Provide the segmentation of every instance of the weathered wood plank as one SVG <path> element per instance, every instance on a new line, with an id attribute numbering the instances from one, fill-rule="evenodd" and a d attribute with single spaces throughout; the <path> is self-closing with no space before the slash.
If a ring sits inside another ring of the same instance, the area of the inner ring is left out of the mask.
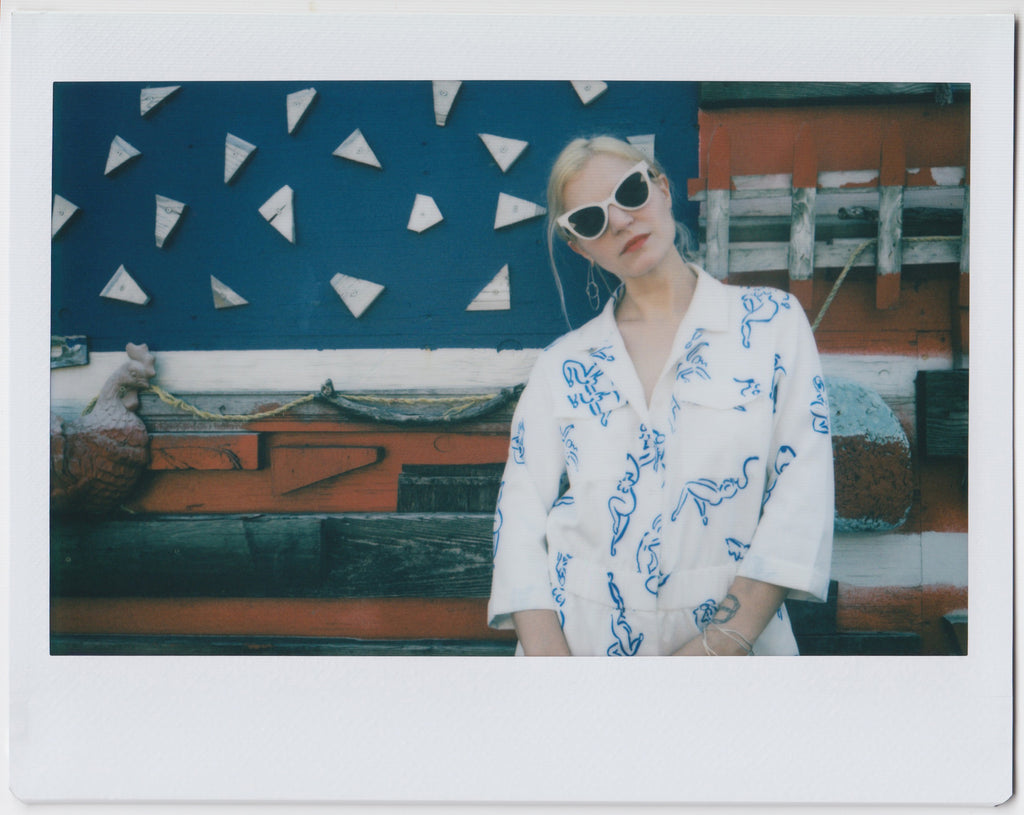
<path id="1" fill-rule="evenodd" d="M 496 505 L 499 482 L 504 467 L 502 463 L 475 465 L 406 465 L 399 476 L 397 512 L 493 512 Z"/>
<path id="2" fill-rule="evenodd" d="M 150 438 L 150 470 L 254 470 L 259 468 L 259 436 L 255 433 L 151 433 Z"/>
<path id="3" fill-rule="evenodd" d="M 729 248 L 730 274 L 782 270 L 788 269 L 789 242 L 745 242 L 731 244 Z M 911 241 L 905 240 L 901 244 L 902 265 L 933 265 L 959 262 L 959 240 L 924 239 Z M 816 269 L 843 268 L 863 241 L 857 238 L 829 241 L 816 241 L 814 251 Z M 852 268 L 877 267 L 877 254 L 875 246 L 871 245 L 859 253 Z M 699 251 L 701 257 L 707 249 L 703 245 Z"/>
<path id="4" fill-rule="evenodd" d="M 712 138 L 708 161 L 706 247 L 705 268 L 711 275 L 719 279 L 725 279 L 729 272 L 729 231 L 730 209 L 730 141 L 728 128 L 722 127 L 716 130 Z"/>
<path id="5" fill-rule="evenodd" d="M 174 518 L 152 520 L 96 521 L 56 521 L 51 525 L 50 548 L 51 595 L 56 596 L 217 596 L 292 595 L 314 591 L 321 583 L 320 521 L 316 518 Z"/>
<path id="6" fill-rule="evenodd" d="M 951 95 L 968 95 L 970 87 L 967 83 L 892 83 L 866 82 L 701 82 L 700 87 L 700 105 L 707 108 L 786 103 L 801 104 L 843 101 L 848 103 L 860 100 L 870 100 L 876 102 L 888 98 L 922 97 L 945 104 Z"/>
<path id="7" fill-rule="evenodd" d="M 362 640 L 345 638 L 283 637 L 146 636 L 84 635 L 50 637 L 50 655 L 145 656 L 175 655 L 190 656 L 216 655 L 233 656 L 456 656 L 512 656 L 515 650 L 516 641 L 495 631 L 496 641 L 450 640 Z"/>
<path id="8" fill-rule="evenodd" d="M 350 638 L 372 640 L 399 640 L 422 639 L 493 641 L 503 636 L 486 625 L 486 598 L 369 598 L 365 599 L 303 598 L 106 598 L 66 597 L 52 599 L 50 610 L 51 633 L 57 635 L 118 635 L 159 636 L 174 635 Z"/>
<path id="9" fill-rule="evenodd" d="M 878 222 L 876 307 L 880 309 L 892 308 L 899 301 L 899 278 L 902 268 L 904 187 L 906 176 L 906 149 L 901 131 L 897 124 L 892 123 L 883 139 L 879 180 L 879 207 Z"/>
<path id="10" fill-rule="evenodd" d="M 324 592 L 336 596 L 359 597 L 488 597 L 490 592 L 493 540 L 493 516 L 492 512 L 460 515 L 416 514 L 353 515 L 326 518 L 324 530 L 327 570 Z"/>
<path id="11" fill-rule="evenodd" d="M 275 446 L 342 447 L 368 447 L 386 449 L 385 457 L 376 464 L 337 478 L 331 478 L 282 494 L 275 490 L 271 470 L 225 472 L 167 471 L 149 473 L 146 482 L 128 505 L 132 511 L 142 513 L 190 514 L 267 512 L 284 513 L 394 512 L 397 506 L 398 480 L 403 466 L 425 464 L 483 464 L 506 461 L 508 451 L 508 429 L 506 425 L 490 427 L 487 432 L 448 432 L 430 429 L 407 430 L 368 428 L 363 431 L 344 432 L 274 433 L 265 444 L 272 459 Z"/>
<path id="12" fill-rule="evenodd" d="M 947 456 L 966 457 L 968 448 L 969 372 L 965 369 L 945 371 L 921 371 L 917 377 L 918 410 L 918 438 L 922 454 L 928 456 Z"/>
<path id="13" fill-rule="evenodd" d="M 271 484 L 275 494 L 282 495 L 376 464 L 385 457 L 385 448 L 373 446 L 293 446 L 275 445 L 271 452 Z"/>

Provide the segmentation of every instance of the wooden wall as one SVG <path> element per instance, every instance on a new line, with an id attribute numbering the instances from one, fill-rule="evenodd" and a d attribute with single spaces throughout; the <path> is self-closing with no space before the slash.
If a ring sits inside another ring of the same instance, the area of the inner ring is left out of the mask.
<path id="1" fill-rule="evenodd" d="M 506 456 L 511 401 L 467 423 L 383 424 L 320 399 L 268 420 L 215 422 L 187 414 L 145 393 L 140 413 L 151 433 L 152 462 L 142 484 L 116 520 L 55 519 L 51 545 L 53 650 L 62 653 L 509 653 L 512 642 L 483 625 L 496 471 Z M 873 245 L 850 270 L 815 332 L 827 375 L 852 380 L 882 396 L 910 441 L 913 502 L 905 522 L 894 530 L 837 534 L 830 603 L 792 610 L 805 653 L 961 653 L 966 646 L 967 570 L 966 456 L 925 446 L 921 429 L 948 374 L 966 374 L 969 352 L 969 266 L 962 261 L 969 232 L 961 225 L 969 204 L 969 103 L 961 94 L 946 103 L 916 98 L 818 104 L 719 100 L 701 111 L 688 185 L 705 259 L 713 236 L 727 259 L 725 278 L 732 283 L 764 283 L 796 291 L 810 319 L 818 318 L 852 249 L 878 235 L 878 212 L 883 185 L 903 189 L 903 236 L 930 239 L 929 253 L 907 243 L 883 304 L 879 299 L 879 258 Z M 258 358 L 229 346 L 202 356 L 188 350 L 157 350 L 158 382 L 211 414 L 244 414 L 280 405 L 317 388 L 328 375 L 343 392 L 373 392 L 396 400 L 466 395 L 487 397 L 524 381 L 538 346 L 518 339 L 512 345 L 455 349 L 298 348 Z M 120 355 L 100 350 L 86 366 L 54 371 L 54 402 L 70 413 L 92 395 Z M 795 194 L 812 175 L 815 261 L 804 278 L 794 277 L 790 258 Z M 883 174 L 883 145 L 897 131 L 902 145 L 899 184 Z M 731 212 L 724 233 L 710 236 L 708 215 L 715 189 Z M 920 383 L 935 374 L 930 393 Z M 426 563 L 439 564 L 428 581 Z M 858 206 L 859 217 L 839 217 Z"/>

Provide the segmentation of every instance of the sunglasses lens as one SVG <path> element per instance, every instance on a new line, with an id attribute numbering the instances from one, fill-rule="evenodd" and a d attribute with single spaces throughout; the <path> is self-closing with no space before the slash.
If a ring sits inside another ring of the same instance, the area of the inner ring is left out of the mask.
<path id="1" fill-rule="evenodd" d="M 649 189 L 646 177 L 643 172 L 638 171 L 630 175 L 620 184 L 615 193 L 615 199 L 617 203 L 624 207 L 636 209 L 640 207 L 647 201 Z"/>
<path id="2" fill-rule="evenodd" d="M 603 230 L 605 223 L 605 212 L 600 206 L 588 206 L 570 213 L 568 219 L 573 231 L 583 238 L 591 238 L 600 234 Z"/>

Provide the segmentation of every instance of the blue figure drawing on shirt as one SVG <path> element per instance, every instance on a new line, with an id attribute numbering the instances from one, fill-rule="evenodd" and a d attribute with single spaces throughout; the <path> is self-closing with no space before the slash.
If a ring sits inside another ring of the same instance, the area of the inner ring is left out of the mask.
<path id="1" fill-rule="evenodd" d="M 565 614 L 564 610 L 565 600 L 565 594 L 566 572 L 568 562 L 573 556 L 559 552 L 556 556 L 555 570 L 557 585 L 552 588 L 552 595 L 559 607 L 559 618 L 560 624 L 563 628 L 565 624 Z"/>
<path id="2" fill-rule="evenodd" d="M 511 450 L 514 462 L 520 464 L 525 463 L 525 454 L 524 437 L 525 431 L 524 422 L 521 420 L 518 424 L 516 431 L 511 440 Z"/>
<path id="3" fill-rule="evenodd" d="M 570 424 L 561 429 L 561 437 L 563 445 L 565 459 L 567 467 L 578 470 L 579 462 L 578 458 L 579 450 L 572 437 L 575 429 L 575 424 Z"/>
<path id="4" fill-rule="evenodd" d="M 500 507 L 503 489 L 506 481 L 502 480 L 500 484 L 496 501 L 497 507 L 495 513 L 494 525 L 492 533 L 493 539 L 493 547 L 492 558 L 496 556 L 498 549 L 500 532 L 503 521 L 502 513 Z"/>
<path id="5" fill-rule="evenodd" d="M 734 377 L 733 381 L 743 386 L 740 390 L 740 396 L 744 398 L 748 396 L 758 396 L 760 393 L 760 386 L 755 379 L 752 378 L 742 379 Z"/>
<path id="6" fill-rule="evenodd" d="M 676 521 L 688 498 L 696 505 L 703 525 L 708 525 L 707 508 L 711 506 L 717 506 L 726 500 L 733 498 L 741 491 L 747 488 L 749 481 L 747 470 L 750 463 L 758 460 L 758 456 L 751 456 L 746 459 L 742 467 L 743 473 L 742 479 L 733 477 L 727 478 L 719 482 L 706 478 L 688 481 L 684 487 L 676 507 L 671 516 L 671 520 Z"/>
<path id="7" fill-rule="evenodd" d="M 750 545 L 728 536 L 725 540 L 728 554 L 737 562 L 742 560 L 750 546 Z"/>
<path id="8" fill-rule="evenodd" d="M 660 537 L 662 522 L 662 517 L 659 513 L 654 519 L 650 530 L 646 531 L 637 549 L 636 559 L 638 571 L 642 575 L 646 574 L 645 587 L 649 593 L 656 596 L 659 590 L 668 580 L 670 575 L 663 575 L 660 571 L 660 561 L 658 551 L 661 543 Z"/>
<path id="9" fill-rule="evenodd" d="M 595 359 L 613 362 L 616 358 L 609 352 L 615 347 L 611 345 L 607 345 L 590 351 L 590 356 Z"/>
<path id="10" fill-rule="evenodd" d="M 773 320 L 781 308 L 790 309 L 789 294 L 765 288 L 750 289 L 742 296 L 741 300 L 746 313 L 742 319 L 741 326 L 742 343 L 745 348 L 750 348 L 750 337 L 753 323 L 767 323 Z M 782 300 L 776 299 L 781 294 Z"/>
<path id="11" fill-rule="evenodd" d="M 640 440 L 642 447 L 639 462 L 640 467 L 651 465 L 655 472 L 664 468 L 664 460 L 665 452 L 664 448 L 665 436 L 654 428 L 648 429 L 643 422 L 640 426 Z"/>
<path id="12" fill-rule="evenodd" d="M 631 628 L 626 618 L 624 601 L 619 590 L 614 581 L 614 576 L 612 572 L 607 572 L 608 585 L 612 600 L 618 612 L 611 617 L 611 631 L 615 641 L 609 647 L 606 652 L 608 656 L 635 656 L 644 638 L 643 632 L 634 638 Z"/>
<path id="13" fill-rule="evenodd" d="M 671 400 L 670 407 L 669 425 L 672 432 L 675 432 L 676 428 L 676 420 L 681 407 L 681 405 L 674 395 Z"/>
<path id="14" fill-rule="evenodd" d="M 574 409 L 586 404 L 592 415 L 599 417 L 602 425 L 607 427 L 608 413 L 602 409 L 601 404 L 604 399 L 611 397 L 618 403 L 620 394 L 614 390 L 607 391 L 598 389 L 598 381 L 603 375 L 603 371 L 595 364 L 587 366 L 577 360 L 567 360 L 563 363 L 562 372 L 566 383 L 572 390 L 567 394 L 567 398 Z"/>
<path id="15" fill-rule="evenodd" d="M 813 383 L 816 393 L 816 397 L 811 403 L 810 407 L 812 418 L 812 426 L 815 432 L 827 435 L 830 431 L 830 427 L 829 423 L 830 419 L 826 388 L 825 384 L 821 376 L 814 376 Z"/>
<path id="16" fill-rule="evenodd" d="M 708 599 L 692 611 L 696 627 L 701 630 L 710 622 L 717 610 L 717 603 L 712 599 Z"/>
<path id="17" fill-rule="evenodd" d="M 773 405 L 773 415 L 776 411 L 778 394 L 778 387 L 781 380 L 786 373 L 784 368 L 781 364 L 781 358 L 779 354 L 775 354 L 774 359 L 774 365 L 772 385 L 770 394 Z"/>
<path id="18" fill-rule="evenodd" d="M 676 370 L 676 379 L 687 383 L 691 376 L 695 375 L 705 380 L 710 380 L 711 377 L 707 369 L 707 362 L 703 355 L 703 350 L 710 345 L 703 338 L 703 329 L 698 328 L 684 347 L 687 352 L 684 361 L 679 363 Z"/>
<path id="19" fill-rule="evenodd" d="M 766 486 L 762 500 L 762 510 L 767 503 L 775 487 L 779 477 L 785 468 L 795 459 L 797 455 L 794 449 L 788 445 L 782 445 L 777 452 L 774 464 L 772 471 L 768 474 Z"/>
<path id="20" fill-rule="evenodd" d="M 612 519 L 612 538 L 610 546 L 610 555 L 615 556 L 617 545 L 624 535 L 628 526 L 631 515 L 636 509 L 637 501 L 634 489 L 639 480 L 639 466 L 637 460 L 631 455 L 627 453 L 627 471 L 617 485 L 617 494 L 613 494 L 607 503 Z"/>

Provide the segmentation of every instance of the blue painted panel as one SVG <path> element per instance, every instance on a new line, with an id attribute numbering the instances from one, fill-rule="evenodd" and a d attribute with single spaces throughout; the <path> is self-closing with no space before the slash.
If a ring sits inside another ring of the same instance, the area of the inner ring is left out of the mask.
<path id="1" fill-rule="evenodd" d="M 695 83 L 610 83 L 606 94 L 584 107 L 569 82 L 465 81 L 445 127 L 435 125 L 431 82 L 208 82 L 187 84 L 144 119 L 138 111 L 141 88 L 176 83 L 57 83 L 54 88 L 53 190 L 82 208 L 52 242 L 52 332 L 88 336 L 93 351 L 122 350 L 126 341 L 147 342 L 154 351 L 281 348 L 472 347 L 542 347 L 566 330 L 548 262 L 543 217 L 494 231 L 497 196 L 502 192 L 544 205 L 547 174 L 558 151 L 574 136 L 607 133 L 623 137 L 654 132 L 658 156 L 676 184 L 677 217 L 695 229 L 696 209 L 685 200 L 685 180 L 697 175 L 697 99 Z M 337 272 L 382 283 L 387 289 L 358 321 L 348 311 L 329 284 Z M 296 244 L 290 244 L 259 215 L 258 208 L 285 183 L 294 189 Z M 507 312 L 466 312 L 465 307 L 506 263 L 511 269 L 512 308 Z M 565 251 L 558 255 L 575 325 L 593 315 L 583 293 L 585 270 L 577 258 Z M 99 292 L 122 263 L 152 299 L 146 307 L 99 298 Z M 162 249 L 155 246 L 155 194 L 187 203 L 184 218 Z M 483 132 L 529 141 L 529 148 L 503 175 L 477 134 Z M 259 146 L 257 152 L 230 185 L 223 184 L 224 142 L 228 132 Z M 383 166 L 382 170 L 334 157 L 332 152 L 359 127 Z M 406 228 L 416 193 L 433 196 L 446 220 L 419 235 Z M 285 95 L 316 86 L 318 97 L 296 133 L 287 134 Z M 104 176 L 107 152 L 118 134 L 143 153 L 110 176 Z M 211 273 L 249 301 L 247 306 L 216 311 L 210 291 Z"/>

